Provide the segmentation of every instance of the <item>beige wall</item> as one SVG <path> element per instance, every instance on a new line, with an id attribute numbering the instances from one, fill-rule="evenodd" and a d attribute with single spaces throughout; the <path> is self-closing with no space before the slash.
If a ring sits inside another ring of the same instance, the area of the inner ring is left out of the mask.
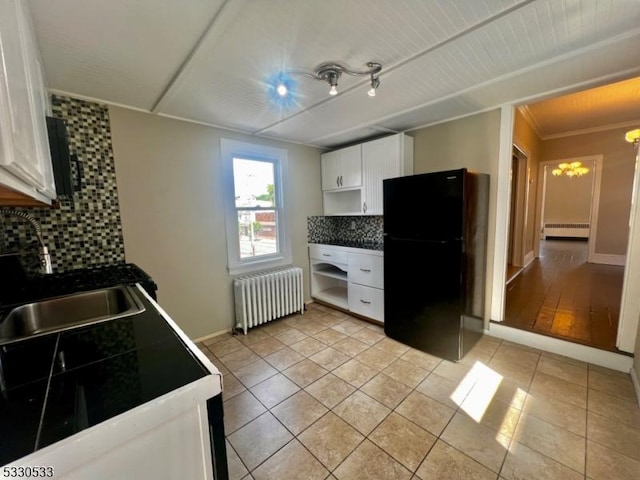
<path id="1" fill-rule="evenodd" d="M 603 164 L 601 184 L 600 203 L 598 215 L 598 227 L 595 238 L 595 252 L 599 254 L 625 255 L 627 246 L 631 195 L 635 164 L 635 151 L 624 139 L 624 133 L 629 128 L 620 128 L 606 131 L 547 140 L 543 142 L 541 160 L 548 161 L 603 154 Z"/>
<path id="2" fill-rule="evenodd" d="M 293 249 L 293 263 L 304 269 L 306 298 L 310 298 L 307 244 L 307 215 L 322 215 L 320 180 L 320 151 L 314 148 L 273 141 L 115 107 L 109 107 L 126 259 L 137 264 L 151 275 L 158 285 L 159 302 L 192 339 L 232 328 L 234 316 L 232 280 L 227 271 L 227 255 L 221 179 L 220 138 L 227 138 L 285 148 L 288 152 L 288 182 L 284 191 Z"/>
<path id="3" fill-rule="evenodd" d="M 636 375 L 640 376 L 640 325 L 637 331 L 636 340 L 634 354 L 634 369 L 636 373 Z M 640 398 L 639 401 L 640 403 Z"/>
<path id="4" fill-rule="evenodd" d="M 544 223 L 590 222 L 590 216 L 594 175 L 594 161 L 589 162 L 583 162 L 584 166 L 590 169 L 589 173 L 580 177 L 556 176 L 552 174 L 553 165 L 546 168 L 544 174 L 546 178 L 544 205 Z"/>
<path id="5" fill-rule="evenodd" d="M 527 122 L 521 113 L 516 108 L 514 120 L 514 142 L 517 147 L 527 155 L 527 163 L 529 182 L 527 188 L 526 197 L 527 211 L 525 221 L 523 245 L 524 255 L 529 255 L 533 252 L 537 255 L 539 241 L 538 228 L 539 222 L 536 218 L 536 207 L 538 199 L 538 164 L 540 160 L 541 141 L 533 129 Z"/>
<path id="6" fill-rule="evenodd" d="M 485 319 L 489 318 L 495 244 L 495 235 L 498 157 L 499 153 L 500 110 L 488 112 L 422 129 L 411 131 L 410 135 L 414 137 L 414 172 L 418 174 L 451 169 L 464 168 L 481 173 L 486 173 L 490 175 L 489 224 L 488 241 L 487 274 L 487 286 L 485 312 Z"/>

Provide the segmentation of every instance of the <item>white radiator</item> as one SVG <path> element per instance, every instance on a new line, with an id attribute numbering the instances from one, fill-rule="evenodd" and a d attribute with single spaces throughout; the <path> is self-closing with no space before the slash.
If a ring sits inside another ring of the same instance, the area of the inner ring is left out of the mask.
<path id="1" fill-rule="evenodd" d="M 236 329 L 243 329 L 245 336 L 248 329 L 298 311 L 302 314 L 304 309 L 303 288 L 303 270 L 298 267 L 289 267 L 287 268 L 238 277 L 234 281 L 234 288 L 236 319 Z"/>
<path id="2" fill-rule="evenodd" d="M 588 238 L 590 229 L 590 223 L 579 222 L 577 223 L 545 223 L 543 234 L 543 238 L 552 237 L 565 237 Z"/>

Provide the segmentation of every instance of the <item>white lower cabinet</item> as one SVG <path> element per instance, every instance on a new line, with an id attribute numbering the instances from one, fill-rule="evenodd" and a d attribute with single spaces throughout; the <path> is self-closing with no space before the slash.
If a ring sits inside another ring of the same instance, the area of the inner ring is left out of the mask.
<path id="1" fill-rule="evenodd" d="M 347 271 L 348 253 L 340 247 L 320 245 L 310 245 L 309 248 L 311 279 L 311 292 L 313 297 L 325 302 L 343 309 L 348 309 Z"/>
<path id="2" fill-rule="evenodd" d="M 383 255 L 382 251 L 327 245 L 311 244 L 309 248 L 311 279 L 311 291 L 312 297 L 323 302 L 368 318 L 384 322 Z"/>

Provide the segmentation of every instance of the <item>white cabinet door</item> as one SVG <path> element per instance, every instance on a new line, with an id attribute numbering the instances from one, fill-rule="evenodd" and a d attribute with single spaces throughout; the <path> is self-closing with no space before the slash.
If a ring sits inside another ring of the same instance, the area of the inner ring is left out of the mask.
<path id="1" fill-rule="evenodd" d="M 347 148 L 326 153 L 321 155 L 322 181 L 322 190 L 328 190 L 351 189 L 362 185 L 362 174 L 361 145 L 357 145 Z"/>
<path id="2" fill-rule="evenodd" d="M 337 151 L 338 155 L 338 172 L 340 179 L 340 188 L 350 188 L 362 186 L 362 152 L 361 145 L 355 145 Z"/>
<path id="3" fill-rule="evenodd" d="M 39 190 L 53 200 L 56 196 L 55 185 L 47 129 L 46 116 L 49 112 L 49 99 L 38 46 L 30 12 L 26 9 L 21 15 L 23 26 L 23 36 L 25 60 L 25 66 L 29 85 L 30 103 L 32 114 L 32 126 L 36 149 L 32 164 L 39 173 L 39 179 L 42 186 Z M 22 2 L 20 7 L 28 9 L 28 3 Z"/>
<path id="4" fill-rule="evenodd" d="M 332 152 L 328 152 L 321 155 L 322 186 L 322 190 L 329 190 L 339 188 L 339 176 L 337 172 L 337 164 L 338 154 L 337 150 Z"/>
<path id="5" fill-rule="evenodd" d="M 365 215 L 381 215 L 383 211 L 383 179 L 392 178 L 412 173 L 413 153 L 413 139 L 403 134 L 399 134 L 364 143 L 362 147 L 363 171 L 363 203 L 362 210 Z M 407 161 L 406 155 L 410 155 L 410 162 Z M 411 163 L 411 168 L 406 164 Z"/>
<path id="6" fill-rule="evenodd" d="M 24 193 L 33 196 L 34 189 L 50 198 L 55 198 L 55 190 L 48 142 L 45 116 L 48 108 L 47 94 L 41 68 L 38 50 L 27 4 L 16 0 L 7 0 L 0 3 L 0 166 L 9 172 L 25 185 Z"/>

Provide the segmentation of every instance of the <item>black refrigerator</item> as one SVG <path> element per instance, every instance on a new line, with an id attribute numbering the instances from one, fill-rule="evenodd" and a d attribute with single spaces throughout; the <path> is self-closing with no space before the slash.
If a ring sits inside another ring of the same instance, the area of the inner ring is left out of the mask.
<path id="1" fill-rule="evenodd" d="M 460 169 L 388 179 L 383 181 L 384 263 L 384 329 L 387 336 L 420 350 L 453 361 L 459 361 L 482 335 L 485 302 L 489 183 L 489 175 Z"/>

